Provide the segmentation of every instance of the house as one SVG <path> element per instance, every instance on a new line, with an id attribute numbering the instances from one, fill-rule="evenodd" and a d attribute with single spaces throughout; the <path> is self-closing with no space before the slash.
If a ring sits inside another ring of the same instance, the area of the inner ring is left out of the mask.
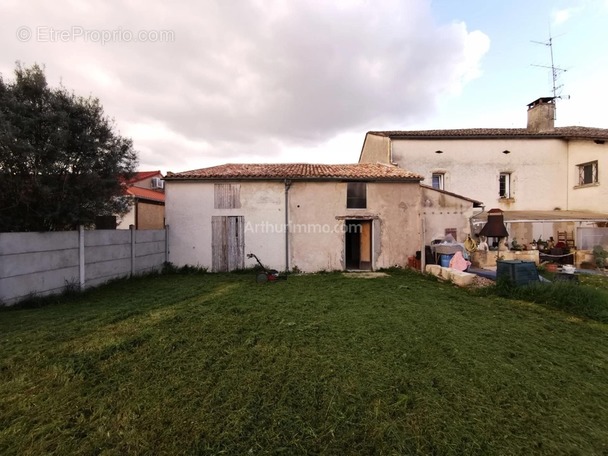
<path id="1" fill-rule="evenodd" d="M 134 225 L 136 229 L 140 230 L 149 229 L 162 229 L 165 225 L 165 197 L 163 176 L 160 170 L 152 171 L 137 172 L 127 183 L 125 194 L 133 200 L 133 204 L 130 211 L 121 218 L 117 224 L 117 229 L 129 229 L 129 225 Z"/>
<path id="2" fill-rule="evenodd" d="M 536 100 L 528 105 L 528 128 L 483 128 L 417 131 L 371 131 L 366 134 L 359 162 L 394 164 L 421 175 L 429 181 L 432 187 L 462 195 L 484 203 L 484 207 L 503 209 L 511 238 L 517 237 L 522 243 L 542 236 L 545 240 L 565 231 L 579 245 L 589 245 L 602 239 L 608 244 L 608 236 L 596 230 L 608 221 L 608 156 L 608 129 L 581 127 L 554 127 L 555 98 L 549 97 Z M 474 231 L 478 232 L 485 222 L 485 212 L 474 220 Z"/>
<path id="3" fill-rule="evenodd" d="M 472 214 L 472 204 L 468 199 L 460 203 L 457 196 L 444 198 L 431 188 L 425 198 L 426 190 L 420 184 L 421 176 L 391 165 L 376 164 L 323 165 L 319 164 L 228 164 L 214 167 L 178 173 L 168 173 L 166 177 L 166 216 L 169 227 L 170 261 L 177 265 L 199 265 L 214 271 L 227 271 L 256 265 L 245 256 L 249 252 L 257 254 L 266 266 L 279 270 L 300 270 L 306 272 L 325 270 L 369 270 L 408 265 L 408 260 L 422 247 L 421 216 L 423 201 L 427 200 L 439 210 L 439 200 L 452 211 L 467 211 Z M 466 216 L 453 223 L 460 229 L 468 224 Z"/>

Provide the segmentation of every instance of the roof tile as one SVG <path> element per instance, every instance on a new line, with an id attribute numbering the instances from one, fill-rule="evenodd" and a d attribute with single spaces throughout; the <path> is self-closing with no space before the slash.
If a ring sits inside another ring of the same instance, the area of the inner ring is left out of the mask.
<path id="1" fill-rule="evenodd" d="M 150 200 L 160 202 L 165 202 L 165 193 L 160 191 L 133 186 L 130 186 L 126 191 L 127 194 L 135 197 L 141 199 Z"/>
<path id="2" fill-rule="evenodd" d="M 182 180 L 186 179 L 197 180 L 240 179 L 279 180 L 285 179 L 300 180 L 342 180 L 346 179 L 359 180 L 392 181 L 420 181 L 424 177 L 395 166 L 380 164 L 315 164 L 295 163 L 293 164 L 228 164 L 178 173 L 168 173 L 164 180 Z"/>
<path id="3" fill-rule="evenodd" d="M 570 126 L 566 127 L 557 127 L 553 129 L 539 132 L 522 128 L 481 128 L 459 129 L 431 130 L 389 131 L 369 131 L 368 134 L 387 137 L 394 139 L 416 138 L 420 139 L 455 138 L 475 138 L 479 139 L 496 138 L 547 138 L 572 139 L 608 140 L 608 129 L 577 126 Z"/>
<path id="4" fill-rule="evenodd" d="M 132 178 L 128 180 L 128 184 L 131 184 L 159 175 L 162 177 L 162 173 L 159 169 L 154 171 L 140 171 L 135 173 Z"/>

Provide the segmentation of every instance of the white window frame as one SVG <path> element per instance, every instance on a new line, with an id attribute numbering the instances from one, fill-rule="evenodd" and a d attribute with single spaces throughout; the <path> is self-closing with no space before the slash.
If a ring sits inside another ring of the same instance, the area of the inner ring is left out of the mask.
<path id="1" fill-rule="evenodd" d="M 445 190 L 445 173 L 441 172 L 434 172 L 432 173 L 431 182 L 431 186 L 436 189 L 443 190 Z M 438 186 L 435 186 L 435 180 L 436 176 L 438 179 Z"/>

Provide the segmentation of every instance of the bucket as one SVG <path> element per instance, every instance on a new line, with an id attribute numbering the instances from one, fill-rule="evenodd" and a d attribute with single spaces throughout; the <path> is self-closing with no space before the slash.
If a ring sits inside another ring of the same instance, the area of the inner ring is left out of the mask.
<path id="1" fill-rule="evenodd" d="M 440 257 L 440 265 L 443 267 L 449 268 L 450 261 L 454 254 L 442 254 Z"/>
<path id="2" fill-rule="evenodd" d="M 562 266 L 562 271 L 565 273 L 570 274 L 574 274 L 575 270 L 575 266 L 570 264 L 566 264 Z"/>

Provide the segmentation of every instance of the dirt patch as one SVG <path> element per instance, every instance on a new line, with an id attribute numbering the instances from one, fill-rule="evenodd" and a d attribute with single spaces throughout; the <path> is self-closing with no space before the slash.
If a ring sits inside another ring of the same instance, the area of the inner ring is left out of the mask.
<path id="1" fill-rule="evenodd" d="M 479 276 L 476 276 L 471 285 L 472 288 L 480 288 L 490 286 L 495 284 L 495 282 L 491 279 Z"/>
<path id="2" fill-rule="evenodd" d="M 346 277 L 357 278 L 363 278 L 368 279 L 373 278 L 386 277 L 390 276 L 386 273 L 382 272 L 346 272 L 342 275 Z"/>

